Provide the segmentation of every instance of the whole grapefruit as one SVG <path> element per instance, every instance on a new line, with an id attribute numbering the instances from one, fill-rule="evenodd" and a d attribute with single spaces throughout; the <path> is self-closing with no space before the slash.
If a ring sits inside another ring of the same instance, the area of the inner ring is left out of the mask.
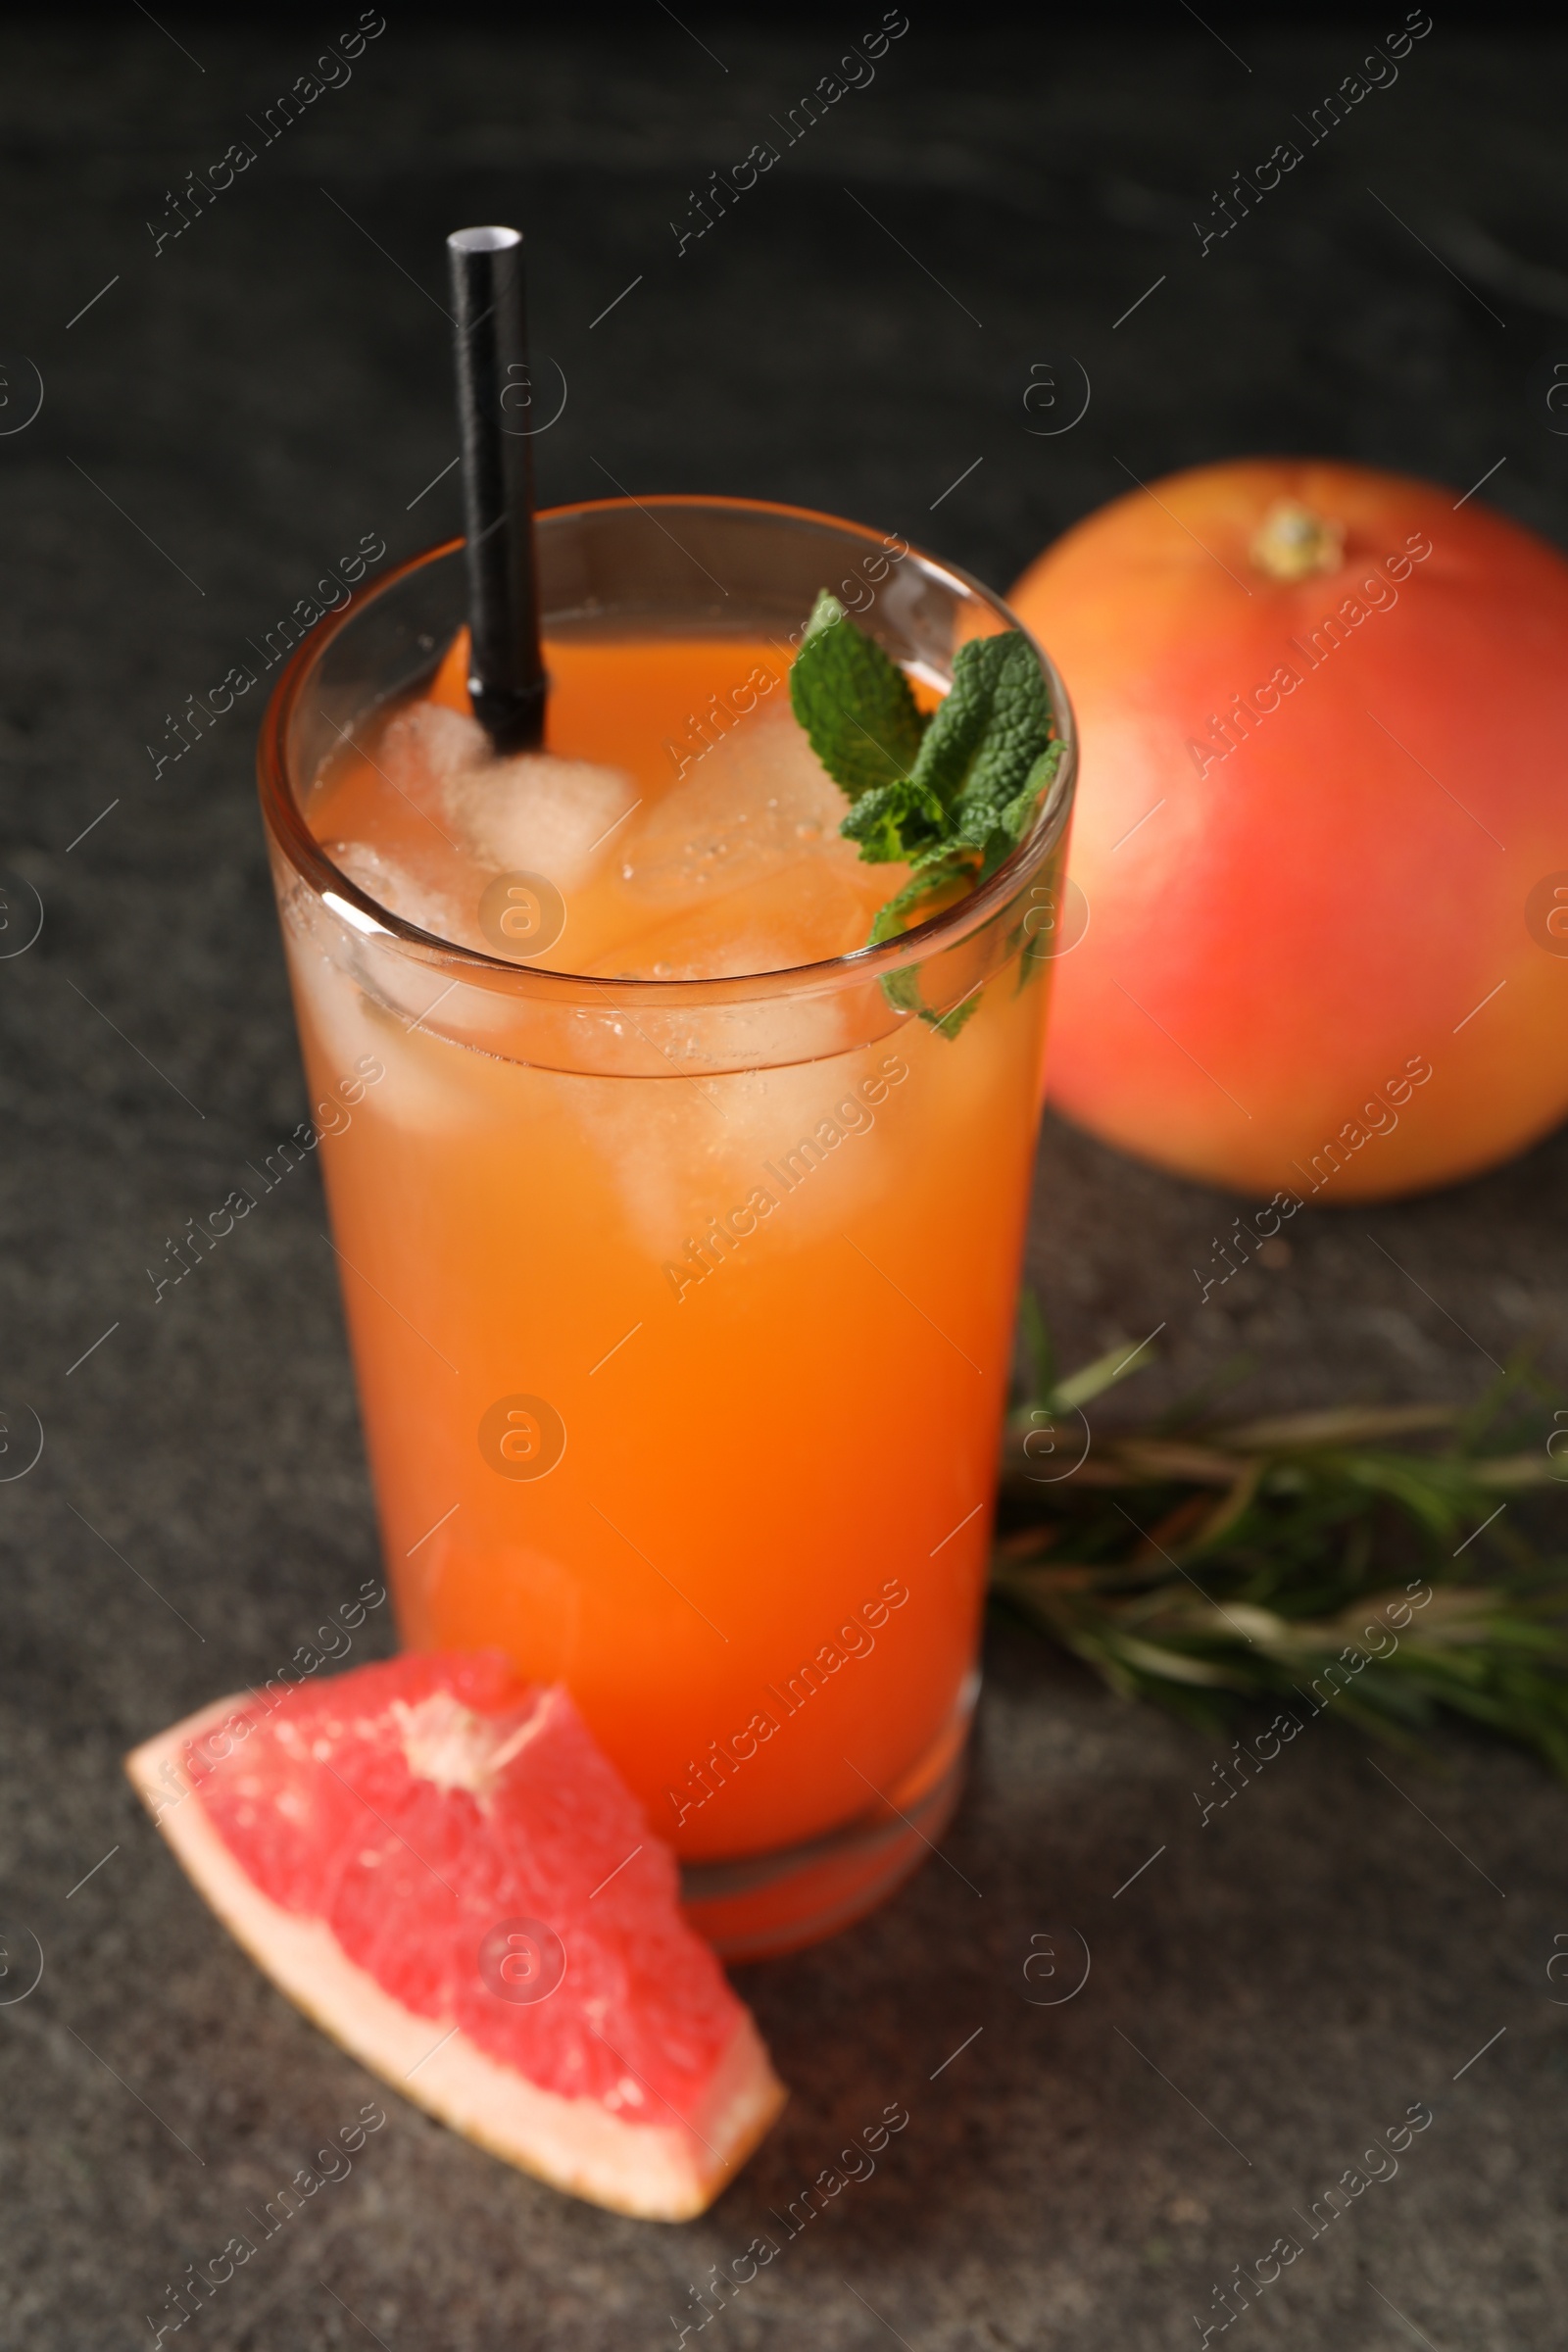
<path id="1" fill-rule="evenodd" d="M 1158 1165 L 1245 1193 L 1336 1202 L 1421 1191 L 1487 1169 L 1548 1130 L 1568 1112 L 1568 562 L 1535 534 L 1448 488 L 1333 462 L 1254 460 L 1190 469 L 1130 492 L 1070 530 L 1017 583 L 1010 602 L 1061 666 L 1078 715 L 1083 758 L 1069 870 L 1087 902 L 1088 929 L 1057 969 L 1048 1082 L 1058 1108 L 1095 1134 Z"/>

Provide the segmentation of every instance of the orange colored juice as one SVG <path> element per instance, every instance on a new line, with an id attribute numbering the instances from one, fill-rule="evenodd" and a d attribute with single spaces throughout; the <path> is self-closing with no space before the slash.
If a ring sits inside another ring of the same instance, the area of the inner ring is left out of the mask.
<path id="1" fill-rule="evenodd" d="M 387 1559 L 404 1642 L 420 1648 L 500 1645 L 532 1677 L 565 1682 L 603 1746 L 689 1865 L 763 1858 L 910 1813 L 952 1774 L 967 1726 L 1036 1122 L 1047 987 L 999 952 L 960 1034 L 944 1036 L 840 966 L 903 873 L 864 864 L 835 831 L 845 806 L 788 710 L 787 650 L 766 638 L 593 634 L 551 640 L 548 754 L 615 773 L 581 785 L 630 804 L 562 896 L 565 927 L 531 968 L 627 982 L 588 1027 L 563 976 L 555 1001 L 527 1004 L 436 958 L 411 984 L 363 913 L 329 928 L 317 903 L 283 893 L 284 924 Z M 487 952 L 480 904 L 507 862 L 470 824 L 473 785 L 438 793 L 418 761 L 448 760 L 467 713 L 457 653 L 427 687 L 363 725 L 304 797 L 305 821 L 343 873 L 425 931 Z M 641 997 L 631 981 L 789 970 L 791 982 L 700 1013 Z"/>

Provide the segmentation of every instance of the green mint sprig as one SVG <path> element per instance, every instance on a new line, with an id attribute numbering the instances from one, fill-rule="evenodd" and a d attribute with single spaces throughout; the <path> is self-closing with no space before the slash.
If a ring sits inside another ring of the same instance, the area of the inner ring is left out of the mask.
<path id="1" fill-rule="evenodd" d="M 817 757 L 853 804 L 839 828 L 868 862 L 905 862 L 911 868 L 907 882 L 877 911 L 867 944 L 878 945 L 905 932 L 937 896 L 965 881 L 971 889 L 991 876 L 1022 840 L 1062 758 L 1046 679 L 1029 640 L 1018 630 L 967 642 L 955 657 L 952 689 L 933 713 L 919 711 L 905 674 L 881 647 L 855 624 L 840 601 L 820 591 L 790 672 L 791 705 Z M 919 1005 L 917 974 L 901 972 L 883 982 L 890 1000 L 955 1036 L 978 999 L 940 1016 Z"/>

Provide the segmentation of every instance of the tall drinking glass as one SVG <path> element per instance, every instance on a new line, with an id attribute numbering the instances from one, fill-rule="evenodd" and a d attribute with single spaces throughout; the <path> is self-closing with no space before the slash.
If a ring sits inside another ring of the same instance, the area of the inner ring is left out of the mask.
<path id="1" fill-rule="evenodd" d="M 280 678 L 261 735 L 261 788 L 388 1569 L 403 1641 L 417 1648 L 499 1645 L 532 1678 L 561 1681 L 682 1864 L 690 1916 L 733 1958 L 782 1950 L 828 1934 L 876 1903 L 927 1851 L 955 1804 L 972 1704 L 997 1456 L 1042 1084 L 1043 1037 L 1073 770 L 1070 710 L 1047 662 L 1065 758 L 1025 844 L 984 886 L 892 943 L 748 977 L 630 977 L 571 970 L 573 893 L 545 871 L 490 876 L 463 939 L 418 928 L 334 860 L 312 820 L 325 778 L 431 685 L 465 619 L 461 544 L 420 556 L 319 628 Z M 932 705 L 963 641 L 1018 625 L 1000 602 L 962 573 L 855 524 L 779 506 L 715 498 L 559 508 L 537 517 L 547 660 L 555 675 L 605 681 L 586 707 L 642 749 L 638 790 L 654 797 L 687 775 L 776 682 L 818 590 L 833 588 Z M 662 679 L 691 674 L 693 649 L 735 688 L 681 715 Z"/>

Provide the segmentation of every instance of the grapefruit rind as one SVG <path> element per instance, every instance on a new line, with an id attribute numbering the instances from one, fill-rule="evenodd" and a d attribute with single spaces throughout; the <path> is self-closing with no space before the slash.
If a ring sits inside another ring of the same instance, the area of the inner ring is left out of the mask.
<path id="1" fill-rule="evenodd" d="M 770 2127 L 787 2099 L 749 2013 L 743 2012 L 695 2120 L 673 2119 L 668 2126 L 623 2123 L 596 2100 L 564 2098 L 489 2057 L 464 2034 L 408 2009 L 348 1957 L 325 1922 L 287 1911 L 256 1887 L 209 1818 L 185 1768 L 186 1748 L 245 1706 L 242 1694 L 216 1701 L 139 1746 L 125 1760 L 126 1774 L 197 1891 L 275 1986 L 343 2048 L 401 2094 L 494 2155 L 574 2195 L 633 2218 L 682 2222 L 700 2215 L 725 2187 Z"/>

